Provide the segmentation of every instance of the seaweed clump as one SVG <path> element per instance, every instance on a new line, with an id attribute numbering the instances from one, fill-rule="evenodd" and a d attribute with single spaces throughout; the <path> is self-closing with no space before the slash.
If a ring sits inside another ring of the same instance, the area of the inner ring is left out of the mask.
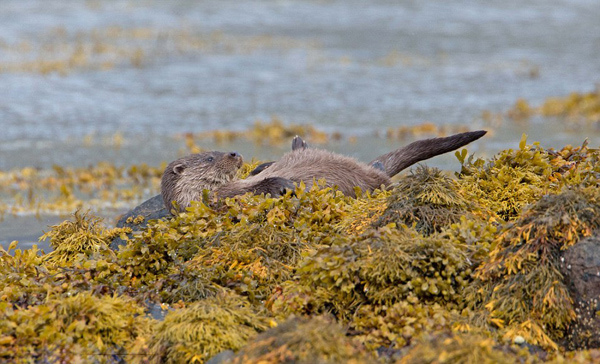
<path id="1" fill-rule="evenodd" d="M 437 236 L 424 237 L 413 231 L 400 231 L 386 227 L 376 230 L 371 230 L 359 237 L 335 237 L 329 246 L 323 246 L 306 256 L 298 265 L 295 280 L 285 282 L 280 290 L 274 293 L 271 306 L 274 312 L 278 315 L 331 313 L 338 319 L 349 324 L 351 329 L 361 342 L 365 343 L 369 349 L 375 349 L 378 345 L 400 347 L 410 342 L 411 338 L 424 330 L 436 327 L 448 327 L 451 312 L 458 309 L 462 300 L 462 291 L 470 281 L 471 267 L 466 246 Z"/>
<path id="2" fill-rule="evenodd" d="M 585 93 L 574 92 L 564 97 L 551 97 L 545 100 L 542 105 L 535 107 L 530 106 L 528 102 L 523 99 L 519 99 L 511 109 L 507 113 L 508 117 L 515 120 L 526 120 L 535 115 L 539 115 L 547 117 L 560 117 L 571 123 L 583 123 L 592 124 L 600 122 L 600 87 L 595 90 Z"/>
<path id="3" fill-rule="evenodd" d="M 261 334 L 242 348 L 230 362 L 231 364 L 252 363 L 274 364 L 281 363 L 311 364 L 316 363 L 347 363 L 352 364 L 373 363 L 376 359 L 345 334 L 345 330 L 337 323 L 326 317 L 320 316 L 307 318 L 294 317 L 275 327 Z"/>
<path id="4" fill-rule="evenodd" d="M 51 227 L 51 230 L 44 234 L 39 240 L 50 239 L 50 244 L 53 249 L 45 258 L 50 263 L 68 264 L 74 260 L 79 254 L 83 254 L 85 259 L 96 253 L 107 255 L 112 255 L 112 251 L 109 247 L 110 242 L 117 236 L 124 238 L 126 234 L 131 232 L 131 228 L 122 228 L 106 229 L 100 224 L 101 218 L 77 211 L 73 214 L 75 221 L 67 220 L 58 225 Z"/>
<path id="5" fill-rule="evenodd" d="M 566 190 L 560 194 L 545 196 L 525 210 L 514 222 L 507 225 L 500 231 L 488 258 L 475 272 L 476 281 L 467 291 L 467 302 L 476 303 L 472 308 L 476 311 L 483 312 L 489 323 L 503 330 L 506 339 L 522 335 L 530 344 L 557 349 L 556 341 L 564 337 L 566 329 L 576 318 L 572 301 L 560 270 L 560 252 L 575 244 L 583 237 L 589 236 L 600 227 L 600 211 L 599 196 L 595 186 L 583 189 Z"/>
<path id="6" fill-rule="evenodd" d="M 8 302 L 0 302 L 0 358 L 16 363 L 41 362 L 87 362 L 92 363 L 119 362 L 119 358 L 134 354 L 132 350 L 136 341 L 149 332 L 149 320 L 143 316 L 144 309 L 131 301 L 120 297 L 97 297 L 87 292 L 82 292 L 70 297 L 51 298 L 45 303 L 25 308 L 14 308 Z"/>
<path id="7" fill-rule="evenodd" d="M 479 334 L 470 333 L 462 334 L 446 332 L 439 332 L 441 333 L 425 335 L 403 356 L 393 362 L 397 364 L 433 364 L 440 363 L 473 364 L 502 364 L 525 363 L 535 363 L 542 362 L 535 356 L 530 354 L 526 348 L 505 344 L 501 345 L 493 339 Z"/>
<path id="8" fill-rule="evenodd" d="M 306 257 L 298 266 L 299 286 L 307 288 L 311 291 L 311 309 L 331 311 L 341 318 L 351 316 L 357 307 L 364 304 L 391 304 L 401 301 L 438 303 L 451 306 L 460 300 L 462 289 L 467 285 L 471 271 L 471 265 L 464 246 L 456 245 L 437 236 L 423 237 L 414 232 L 383 229 L 371 231 L 360 237 L 337 238 L 330 246 L 324 246 Z"/>
<path id="9" fill-rule="evenodd" d="M 411 175 L 404 178 L 396 184 L 389 198 L 387 208 L 373 225 L 378 228 L 393 222 L 397 225 L 405 224 L 409 226 L 414 225 L 417 231 L 425 235 L 429 235 L 436 232 L 440 232 L 443 228 L 459 221 L 460 217 L 476 209 L 474 204 L 459 194 L 456 182 L 442 173 L 439 169 L 419 165 L 415 171 L 411 169 Z"/>
<path id="10" fill-rule="evenodd" d="M 224 350 L 238 350 L 257 334 L 265 330 L 273 323 L 268 317 L 254 309 L 245 298 L 232 294 L 223 293 L 191 304 L 187 307 L 178 309 L 168 313 L 163 321 L 156 324 L 154 334 L 147 344 L 147 353 L 150 363 L 202 363 Z M 145 362 L 146 358 L 141 356 L 132 362 Z"/>
<path id="11" fill-rule="evenodd" d="M 546 151 L 537 144 L 527 145 L 524 134 L 517 150 L 508 149 L 502 152 L 486 164 L 483 159 L 473 160 L 472 156 L 466 160 L 466 154 L 456 153 L 462 167 L 459 177 L 459 183 L 464 194 L 470 199 L 478 201 L 489 208 L 502 219 L 506 221 L 514 220 L 525 206 L 536 201 L 545 194 L 549 193 L 552 189 L 549 178 L 552 174 L 552 168 Z"/>
<path id="12" fill-rule="evenodd" d="M 248 195 L 223 201 L 220 206 L 211 207 L 203 203 L 195 203 L 184 213 L 169 221 L 161 221 L 153 224 L 119 253 L 119 258 L 124 260 L 125 268 L 130 275 L 138 280 L 140 285 L 152 285 L 159 279 L 176 271 L 197 272 L 213 285 L 230 289 L 257 302 L 268 298 L 274 287 L 292 277 L 294 268 L 304 252 L 327 241 L 330 234 L 336 235 L 338 230 L 335 226 L 345 215 L 345 207 L 349 198 L 328 189 L 321 190 L 316 186 L 307 193 L 301 185 L 296 192 L 296 198 L 281 198 L 277 199 Z"/>
<path id="13" fill-rule="evenodd" d="M 500 153 L 487 163 L 482 159 L 473 160 L 473 156 L 466 158 L 466 153 L 455 153 L 462 165 L 461 171 L 458 175 L 458 182 L 462 194 L 469 199 L 474 199 L 491 210 L 500 218 L 505 221 L 512 221 L 518 217 L 525 206 L 534 203 L 547 194 L 557 194 L 566 186 L 596 186 L 600 178 L 600 166 L 598 162 L 600 155 L 597 150 L 590 150 L 585 141 L 581 147 L 567 146 L 560 150 L 544 149 L 537 143 L 528 146 L 525 133 L 517 150 L 508 149 Z"/>
<path id="14" fill-rule="evenodd" d="M 450 330 L 458 313 L 447 310 L 438 304 L 411 303 L 406 301 L 401 301 L 390 305 L 364 305 L 358 308 L 350 323 L 350 333 L 370 351 L 374 352 L 382 348 L 388 350 L 398 350 L 410 344 L 414 338 L 425 332 L 432 332 L 442 330 Z"/>

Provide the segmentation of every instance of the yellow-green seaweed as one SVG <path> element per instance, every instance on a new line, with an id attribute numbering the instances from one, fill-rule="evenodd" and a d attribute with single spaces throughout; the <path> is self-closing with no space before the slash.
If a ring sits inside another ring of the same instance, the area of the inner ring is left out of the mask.
<path id="1" fill-rule="evenodd" d="M 321 316 L 309 317 L 294 317 L 261 334 L 241 349 L 234 358 L 228 362 L 232 364 L 273 364 L 282 363 L 310 364 L 317 363 L 324 364 L 345 363 L 352 364 L 371 363 L 375 362 L 375 358 L 367 352 L 362 347 L 347 336 L 343 327 L 329 318 Z"/>
<path id="2" fill-rule="evenodd" d="M 268 317 L 254 309 L 246 299 L 237 295 L 228 293 L 223 293 L 169 312 L 163 321 L 156 323 L 153 335 L 148 341 L 147 355 L 150 363 L 202 363 L 224 350 L 238 350 L 258 333 L 267 329 L 270 324 L 274 324 Z M 146 361 L 144 357 L 133 358 L 132 363 L 142 363 Z"/>
<path id="3" fill-rule="evenodd" d="M 596 187 L 567 189 L 559 195 L 546 195 L 525 210 L 514 222 L 507 225 L 500 231 L 493 245 L 490 255 L 475 273 L 476 282 L 468 288 L 466 299 L 471 305 L 473 309 L 483 314 L 490 323 L 504 330 L 504 336 L 510 338 L 520 335 L 530 343 L 556 349 L 556 341 L 562 338 L 569 323 L 575 319 L 573 304 L 559 268 L 559 252 L 575 244 L 583 237 L 589 236 L 600 227 L 600 196 Z"/>
<path id="4" fill-rule="evenodd" d="M 473 218 L 475 210 L 480 210 L 473 201 L 468 200 L 460 194 L 456 181 L 443 174 L 439 169 L 422 166 L 417 166 L 416 170 L 411 170 L 411 174 L 403 178 L 395 184 L 392 192 L 388 200 L 388 206 L 373 226 L 381 227 L 394 221 L 397 225 L 404 224 L 410 226 L 415 225 L 416 230 L 426 235 L 441 231 L 443 227 L 458 222 L 461 216 L 468 214 Z"/>
<path id="5" fill-rule="evenodd" d="M 105 296 L 97 297 L 88 292 L 82 292 L 69 297 L 53 298 L 37 305 L 26 307 L 14 307 L 9 303 L 0 301 L 0 359 L 16 363 L 53 362 L 117 363 L 120 359 L 136 354 L 130 350 L 138 338 L 146 334 L 149 329 L 149 321 L 143 315 L 143 309 L 131 301 L 118 297 Z"/>

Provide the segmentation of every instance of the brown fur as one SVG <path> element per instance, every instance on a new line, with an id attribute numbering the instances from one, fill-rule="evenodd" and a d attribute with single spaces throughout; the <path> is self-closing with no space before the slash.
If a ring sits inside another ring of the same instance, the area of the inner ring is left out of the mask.
<path id="1" fill-rule="evenodd" d="M 237 171 L 242 165 L 243 161 L 241 155 L 235 152 L 227 153 L 212 151 L 186 156 L 178 159 L 170 163 L 166 168 L 163 174 L 161 182 L 161 192 L 166 208 L 170 209 L 174 200 L 181 210 L 190 205 L 190 201 L 199 200 L 204 189 L 212 191 L 229 182 L 235 177 Z"/>
<path id="2" fill-rule="evenodd" d="M 269 165 L 259 172 L 243 180 L 233 178 L 242 161 L 241 157 L 236 153 L 207 152 L 184 157 L 169 164 L 163 176 L 161 191 L 166 206 L 170 208 L 172 201 L 176 201 L 181 210 L 188 206 L 190 201 L 200 199 L 203 189 L 207 189 L 221 197 L 229 197 L 246 193 L 246 192 L 280 194 L 287 188 L 293 187 L 293 183 L 304 182 L 308 188 L 317 180 L 324 179 L 327 186 L 335 186 L 346 195 L 355 197 L 354 187 L 359 187 L 364 191 L 370 191 L 391 184 L 391 177 L 414 163 L 457 149 L 483 136 L 486 131 L 477 131 L 458 134 L 449 137 L 420 140 L 379 157 L 369 164 L 360 162 L 353 158 L 322 150 L 307 148 L 306 144 L 295 139 L 293 145 L 303 145 L 287 153 L 280 160 Z M 207 161 L 209 157 L 214 157 L 212 162 Z"/>

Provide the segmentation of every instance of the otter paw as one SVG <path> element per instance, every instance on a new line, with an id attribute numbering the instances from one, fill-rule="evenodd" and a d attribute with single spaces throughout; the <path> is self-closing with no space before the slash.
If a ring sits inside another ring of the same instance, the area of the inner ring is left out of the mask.
<path id="1" fill-rule="evenodd" d="M 295 185 L 291 180 L 280 177 L 271 177 L 263 180 L 260 184 L 255 187 L 255 193 L 269 193 L 273 197 L 278 197 L 284 195 L 288 190 L 295 191 Z"/>
<path id="2" fill-rule="evenodd" d="M 249 173 L 249 176 L 253 176 L 258 174 L 260 173 L 270 166 L 276 162 L 267 162 L 259 165 L 253 170 Z"/>
<path id="3" fill-rule="evenodd" d="M 291 180 L 283 178 L 277 178 L 282 180 L 280 182 L 279 196 L 284 195 L 288 192 L 286 191 L 291 191 L 293 196 L 295 194 L 295 190 L 296 186 Z"/>

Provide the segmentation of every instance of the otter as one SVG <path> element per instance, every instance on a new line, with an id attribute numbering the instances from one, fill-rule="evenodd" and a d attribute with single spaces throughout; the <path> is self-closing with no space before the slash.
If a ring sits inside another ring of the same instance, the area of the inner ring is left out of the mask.
<path id="1" fill-rule="evenodd" d="M 456 134 L 451 136 L 420 140 L 378 157 L 367 164 L 350 157 L 323 150 L 310 148 L 301 138 L 295 137 L 292 143 L 292 151 L 285 154 L 278 161 L 262 164 L 245 179 L 236 179 L 235 175 L 243 162 L 242 156 L 236 152 L 227 153 L 214 151 L 195 154 L 180 158 L 170 163 L 163 173 L 161 184 L 161 193 L 165 207 L 169 210 L 175 203 L 182 212 L 192 201 L 201 199 L 204 188 L 219 198 L 232 197 L 250 192 L 255 194 L 268 193 L 274 196 L 282 195 L 287 190 L 293 190 L 298 183 L 303 182 L 309 189 L 314 182 L 324 178 L 326 187 L 335 187 L 347 196 L 356 197 L 355 186 L 365 191 L 390 186 L 392 177 L 404 169 L 418 162 L 459 148 L 485 135 L 486 131 L 481 130 Z"/>

